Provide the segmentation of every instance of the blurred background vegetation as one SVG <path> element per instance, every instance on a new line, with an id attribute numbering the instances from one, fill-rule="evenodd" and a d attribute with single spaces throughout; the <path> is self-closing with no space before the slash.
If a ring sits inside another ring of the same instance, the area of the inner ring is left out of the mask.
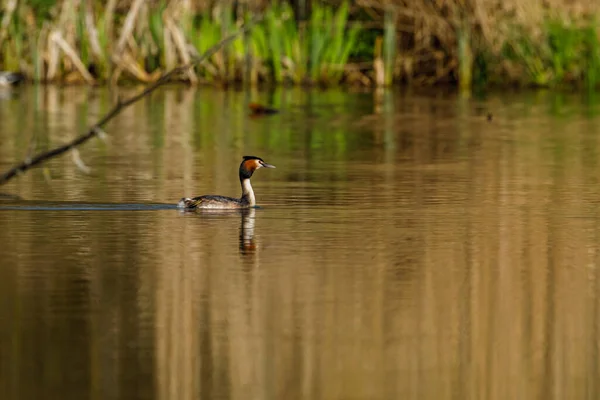
<path id="1" fill-rule="evenodd" d="M 249 32 L 179 79 L 193 83 L 230 84 L 306 84 L 335 85 L 340 83 L 366 86 L 399 83 L 421 86 L 452 84 L 466 89 L 494 85 L 531 85 L 547 87 L 567 86 L 595 89 L 600 78 L 600 46 L 597 17 L 600 10 L 600 2 L 592 0 L 365 0 L 350 1 L 324 0 L 265 1 L 261 0 L 231 1 L 177 0 L 4 0 L 0 13 L 0 70 L 21 71 L 29 80 L 95 84 L 104 82 L 153 81 L 166 71 L 209 48 L 250 18 L 259 15 L 264 19 Z"/>

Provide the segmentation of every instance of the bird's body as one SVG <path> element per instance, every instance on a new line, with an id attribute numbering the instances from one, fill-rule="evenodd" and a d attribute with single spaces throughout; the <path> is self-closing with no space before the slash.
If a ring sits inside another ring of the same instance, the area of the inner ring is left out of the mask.
<path id="1" fill-rule="evenodd" d="M 257 103 L 250 103 L 249 106 L 252 115 L 256 116 L 261 115 L 269 115 L 276 114 L 279 112 L 277 109 L 259 104 Z"/>
<path id="2" fill-rule="evenodd" d="M 261 158 L 253 156 L 244 156 L 239 168 L 239 177 L 242 189 L 242 195 L 239 199 L 225 196 L 215 195 L 205 195 L 192 198 L 182 198 L 178 204 L 178 208 L 186 210 L 205 209 L 236 209 L 254 207 L 256 203 L 254 192 L 250 183 L 250 179 L 255 170 L 263 167 L 268 168 L 275 168 L 275 166 L 265 163 Z"/>
<path id="3" fill-rule="evenodd" d="M 20 73 L 9 72 L 5 71 L 0 71 L 0 87 L 6 87 L 16 85 L 20 83 L 20 82 L 24 80 L 24 76 Z"/>

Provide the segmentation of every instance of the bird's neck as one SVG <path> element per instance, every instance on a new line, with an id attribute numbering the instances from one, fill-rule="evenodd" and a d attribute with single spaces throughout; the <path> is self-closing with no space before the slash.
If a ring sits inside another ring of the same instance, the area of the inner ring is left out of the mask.
<path id="1" fill-rule="evenodd" d="M 245 179 L 241 179 L 242 194 L 242 198 L 241 196 L 242 201 L 247 203 L 250 206 L 255 206 L 256 202 L 254 192 L 250 182 L 249 178 Z"/>

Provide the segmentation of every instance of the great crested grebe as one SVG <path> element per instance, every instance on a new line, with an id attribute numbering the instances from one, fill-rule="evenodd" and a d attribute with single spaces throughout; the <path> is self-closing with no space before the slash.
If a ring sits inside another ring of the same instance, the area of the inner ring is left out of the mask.
<path id="1" fill-rule="evenodd" d="M 202 209 L 232 209 L 254 207 L 256 204 L 255 196 L 251 185 L 250 180 L 255 170 L 263 167 L 268 168 L 276 168 L 274 166 L 264 162 L 261 158 L 253 156 L 244 156 L 239 168 L 239 177 L 242 189 L 242 195 L 240 199 L 215 195 L 207 195 L 191 198 L 182 198 L 178 204 L 178 208 L 187 210 Z"/>

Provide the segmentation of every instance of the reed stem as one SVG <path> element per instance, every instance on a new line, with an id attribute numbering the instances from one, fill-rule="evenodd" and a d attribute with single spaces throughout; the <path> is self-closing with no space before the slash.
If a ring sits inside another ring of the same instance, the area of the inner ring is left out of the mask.
<path id="1" fill-rule="evenodd" d="M 471 45 L 471 38 L 470 25 L 467 20 L 463 17 L 457 30 L 459 74 L 459 88 L 461 92 L 471 91 L 473 72 L 473 59 Z"/>
<path id="2" fill-rule="evenodd" d="M 0 18 L 0 70 L 19 70 L 34 80 L 69 80 L 80 75 L 92 82 L 84 71 L 94 65 L 93 80 L 118 82 L 120 78 L 148 81 L 158 80 L 160 73 L 205 50 L 231 32 L 238 21 L 244 21 L 258 13 L 258 6 L 263 6 L 264 22 L 195 69 L 176 78 L 194 82 L 199 76 L 206 82 L 231 82 L 239 80 L 252 85 L 267 81 L 332 85 L 346 81 L 368 85 L 389 86 L 402 74 L 414 84 L 458 83 L 459 90 L 470 90 L 475 81 L 543 86 L 575 85 L 596 88 L 600 75 L 600 43 L 598 39 L 600 6 L 588 0 L 559 0 L 549 3 L 542 0 L 531 0 L 532 7 L 525 7 L 520 0 L 506 0 L 502 5 L 478 0 L 427 1 L 381 0 L 335 2 L 314 0 L 279 1 L 249 0 L 234 3 L 230 0 L 214 2 L 183 0 L 106 0 L 37 0 L 33 1 L 4 0 Z M 574 13 L 571 2 L 583 7 L 586 12 Z"/>
<path id="3" fill-rule="evenodd" d="M 395 6 L 390 4 L 386 8 L 384 18 L 384 37 L 383 60 L 383 64 L 384 78 L 383 83 L 385 86 L 389 86 L 393 83 L 396 52 L 396 45 L 397 47 L 396 38 L 397 38 L 396 31 L 397 10 Z"/>

